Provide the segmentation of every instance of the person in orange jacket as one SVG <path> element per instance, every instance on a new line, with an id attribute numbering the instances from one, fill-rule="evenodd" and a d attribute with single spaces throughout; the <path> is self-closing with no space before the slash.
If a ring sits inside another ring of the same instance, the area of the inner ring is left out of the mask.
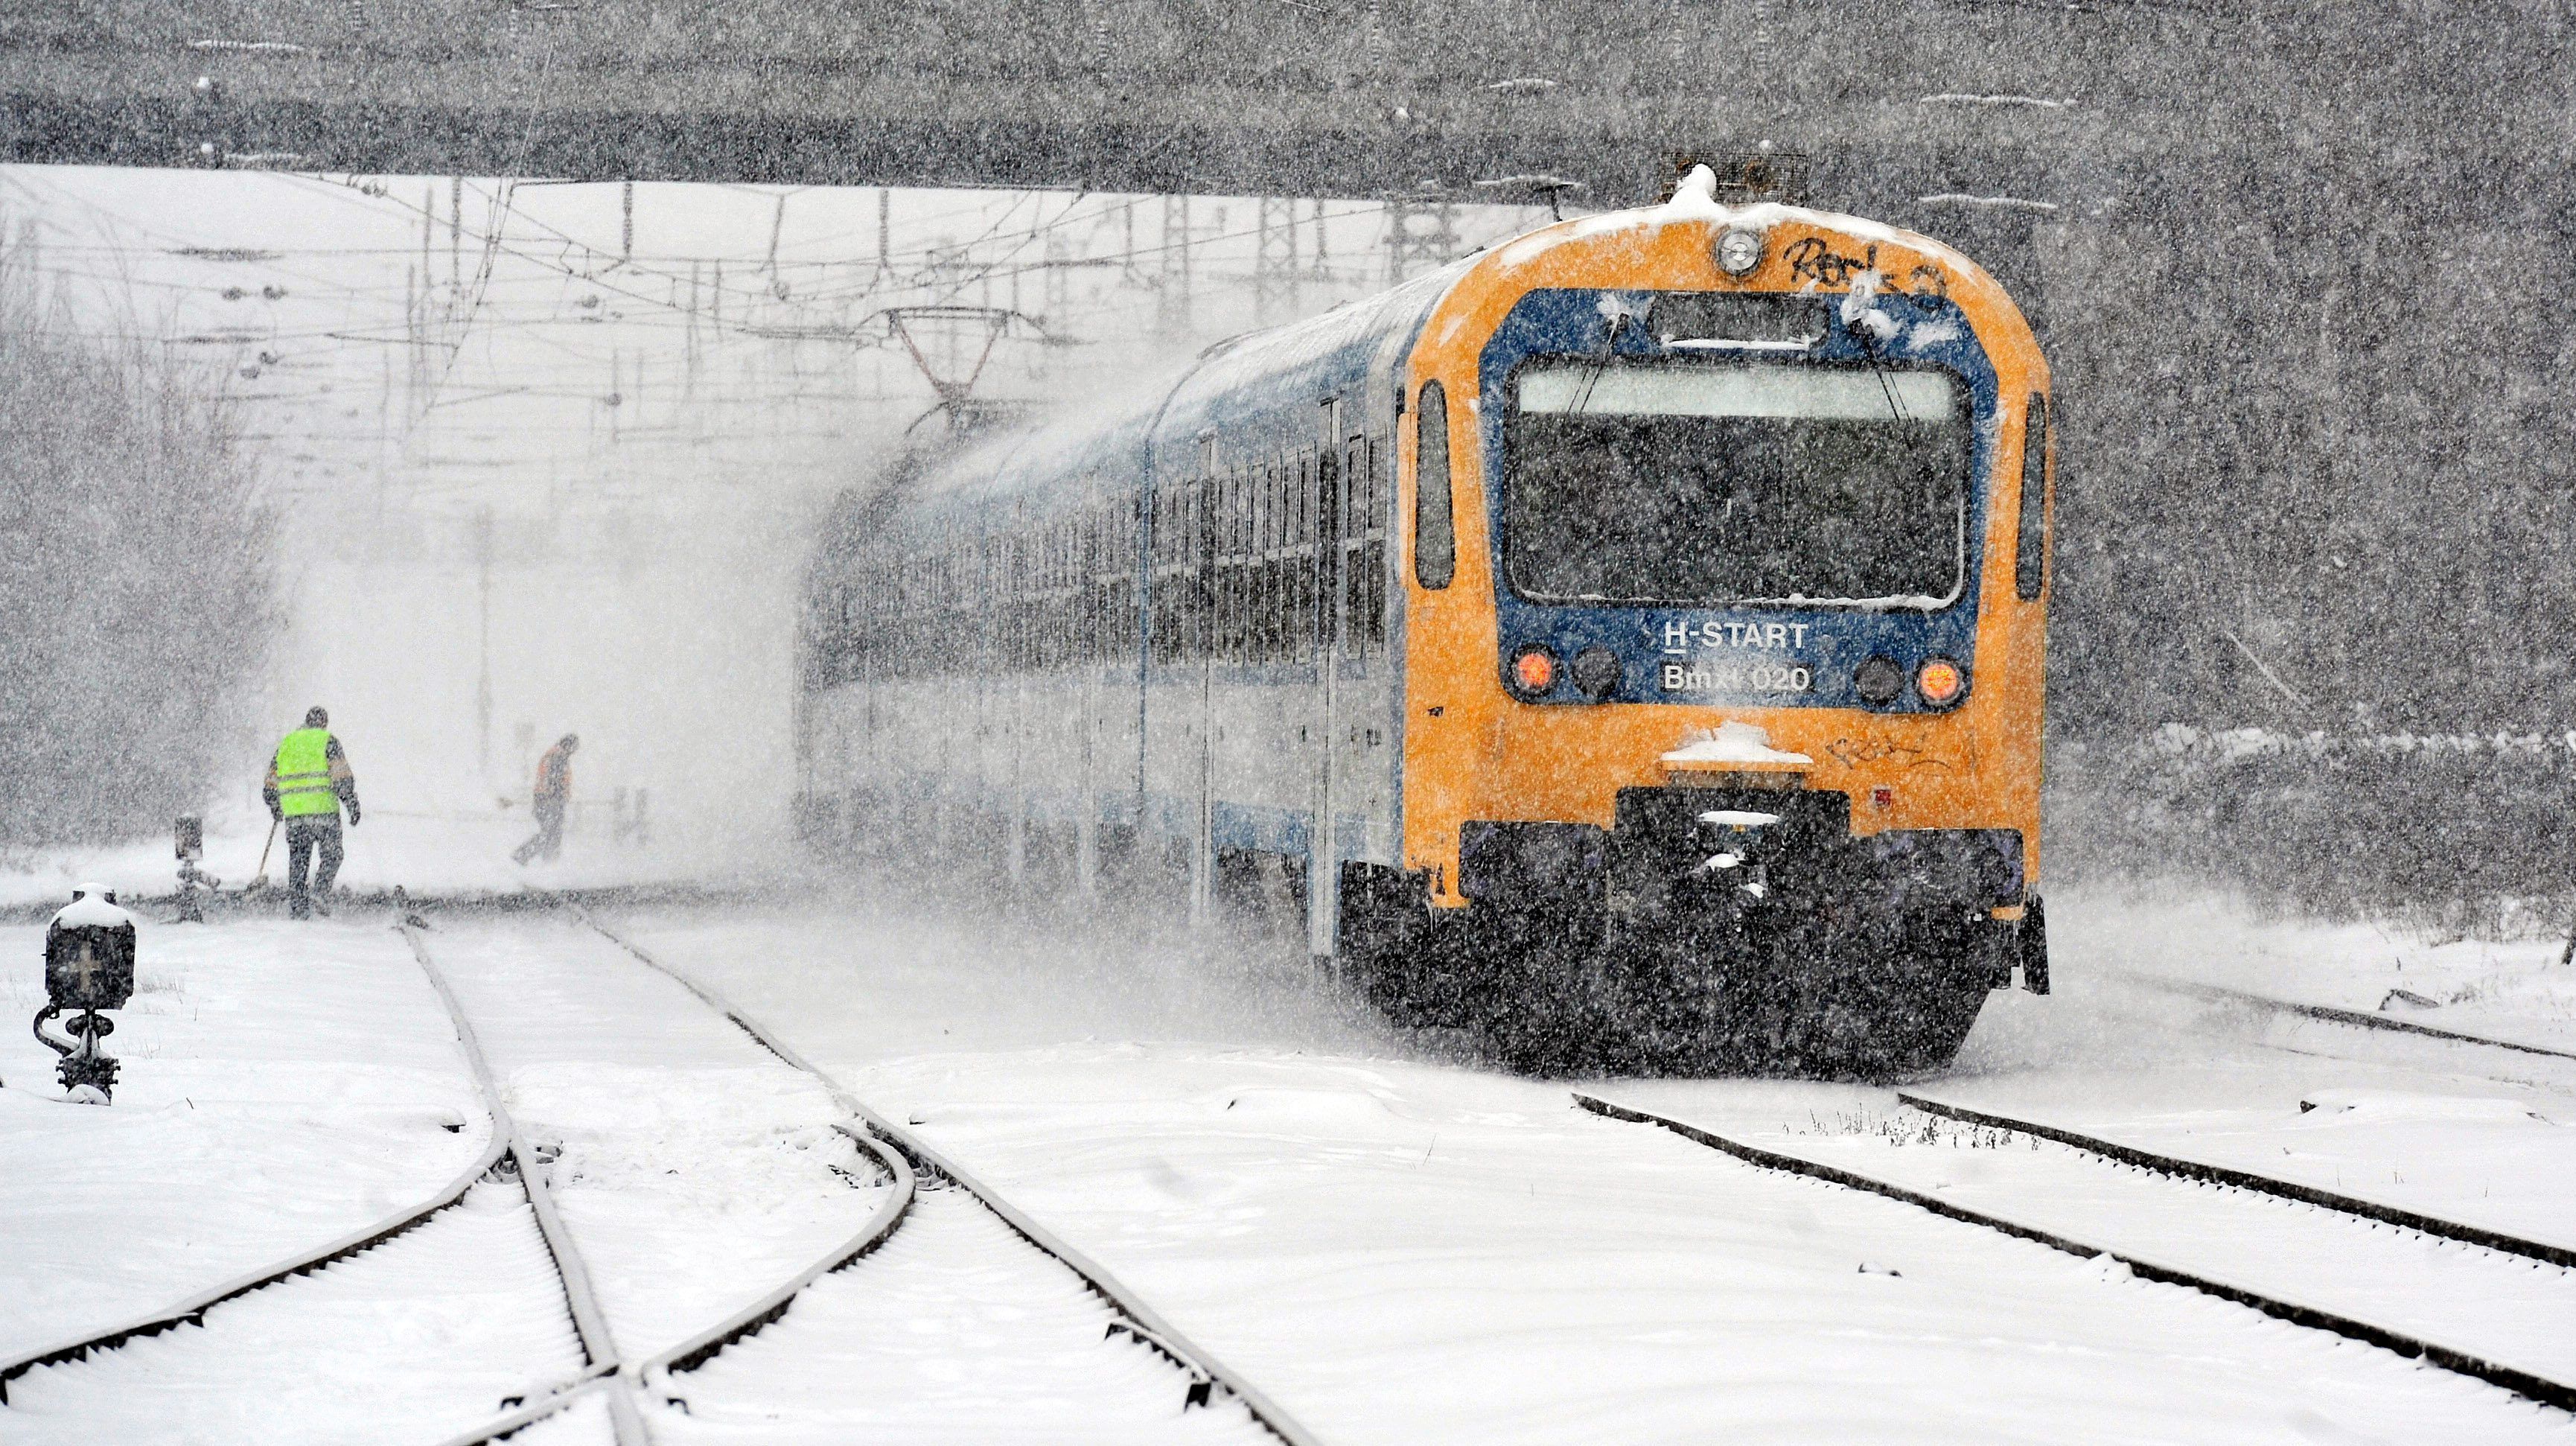
<path id="1" fill-rule="evenodd" d="M 559 854 L 571 787 L 571 761 L 579 746 L 577 736 L 568 733 L 546 752 L 540 760 L 532 800 L 539 832 L 514 852 L 514 861 L 525 865 L 533 856 L 551 860 Z"/>

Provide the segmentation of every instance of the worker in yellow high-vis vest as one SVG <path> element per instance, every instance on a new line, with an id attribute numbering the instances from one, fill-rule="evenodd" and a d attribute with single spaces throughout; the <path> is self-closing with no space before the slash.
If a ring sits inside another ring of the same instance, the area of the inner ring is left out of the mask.
<path id="1" fill-rule="evenodd" d="M 263 796 L 273 819 L 284 825 L 288 840 L 287 875 L 291 918 L 304 919 L 312 909 L 328 915 L 327 897 L 343 859 L 340 809 L 345 804 L 349 826 L 359 823 L 360 809 L 352 771 L 339 741 L 329 732 L 327 711 L 319 706 L 308 709 L 303 727 L 283 736 L 263 784 Z M 318 861 L 308 893 L 305 870 L 318 852 Z"/>

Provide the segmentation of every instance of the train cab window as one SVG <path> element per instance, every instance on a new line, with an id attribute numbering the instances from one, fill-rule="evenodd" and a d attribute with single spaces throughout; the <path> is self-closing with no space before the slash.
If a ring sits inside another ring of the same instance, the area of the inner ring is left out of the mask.
<path id="1" fill-rule="evenodd" d="M 1417 410 L 1418 433 L 1414 546 L 1414 571 L 1419 586 L 1434 590 L 1448 587 L 1455 575 L 1455 553 L 1448 420 L 1446 415 L 1445 390 L 1437 380 L 1422 385 Z"/>
<path id="2" fill-rule="evenodd" d="M 1944 370 L 1657 358 L 1608 362 L 1568 358 L 1536 361 L 1520 370 L 1505 431 L 1504 561 L 1510 586 L 1532 601 L 1683 605 L 1834 603 L 1933 609 L 1954 602 L 1964 589 L 1973 416 L 1963 383 Z"/>
<path id="3" fill-rule="evenodd" d="M 2025 602 L 2039 598 L 2044 584 L 2048 541 L 2046 502 L 2047 447 L 2050 430 L 2050 400 L 2045 394 L 2031 393 L 2028 403 L 2023 441 L 2016 562 L 2016 594 Z"/>

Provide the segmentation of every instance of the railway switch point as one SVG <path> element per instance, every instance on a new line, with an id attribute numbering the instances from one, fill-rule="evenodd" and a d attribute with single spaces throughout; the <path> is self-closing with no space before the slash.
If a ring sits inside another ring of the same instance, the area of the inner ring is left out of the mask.
<path id="1" fill-rule="evenodd" d="M 100 1041 L 114 1031 L 114 1023 L 99 1012 L 124 1007 L 133 992 L 137 934 L 133 916 L 115 903 L 113 892 L 90 885 L 74 889 L 72 902 L 53 916 L 45 938 L 46 1003 L 33 1017 L 34 1036 L 60 1056 L 57 1073 L 65 1092 L 78 1101 L 108 1104 L 120 1063 L 100 1049 Z M 58 1038 L 45 1031 L 49 1020 L 77 1011 L 66 1027 L 68 1037 Z"/>

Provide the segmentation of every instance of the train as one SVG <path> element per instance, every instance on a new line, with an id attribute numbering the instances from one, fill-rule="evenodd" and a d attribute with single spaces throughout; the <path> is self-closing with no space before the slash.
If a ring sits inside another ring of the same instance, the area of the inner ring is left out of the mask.
<path id="1" fill-rule="evenodd" d="M 979 860 L 1023 886 L 1083 896 L 1139 882 L 1195 922 L 1240 904 L 1281 920 L 1314 959 L 1401 1024 L 1462 1031 L 1521 1066 L 1888 1078 L 1947 1066 L 1995 989 L 2048 989 L 2039 802 L 2055 458 L 2047 367 L 2029 322 L 2000 285 L 1967 257 L 1921 234 L 1778 202 L 1725 205 L 1700 167 L 1659 204 L 1558 221 L 1331 312 L 1220 344 L 1163 385 L 1038 426 L 902 454 L 836 504 L 806 562 L 798 644 L 796 819 L 823 852 Z"/>

